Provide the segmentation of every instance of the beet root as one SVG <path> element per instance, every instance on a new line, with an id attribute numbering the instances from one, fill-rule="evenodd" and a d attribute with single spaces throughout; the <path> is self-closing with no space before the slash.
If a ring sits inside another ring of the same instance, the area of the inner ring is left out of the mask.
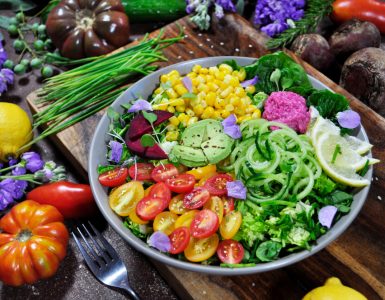
<path id="1" fill-rule="evenodd" d="M 358 51 L 351 55 L 346 61 L 342 69 L 340 81 L 340 85 L 352 94 L 365 103 L 381 115 L 385 117 L 385 51 L 379 48 L 366 48 Z"/>

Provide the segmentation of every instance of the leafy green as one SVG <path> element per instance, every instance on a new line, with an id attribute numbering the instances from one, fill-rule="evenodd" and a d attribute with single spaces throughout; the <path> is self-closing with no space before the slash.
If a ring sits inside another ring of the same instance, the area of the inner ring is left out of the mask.
<path id="1" fill-rule="evenodd" d="M 99 164 L 97 168 L 97 171 L 99 175 L 112 170 L 116 168 L 116 165 L 101 165 Z"/>
<path id="2" fill-rule="evenodd" d="M 334 191 L 337 187 L 337 186 L 328 176 L 323 173 L 322 173 L 320 177 L 316 179 L 313 190 L 314 189 L 320 196 L 325 196 L 329 194 Z"/>
<path id="3" fill-rule="evenodd" d="M 359 173 L 361 176 L 365 176 L 366 172 L 367 173 L 369 169 L 369 160 L 367 160 L 364 166 L 359 172 Z"/>
<path id="4" fill-rule="evenodd" d="M 226 64 L 232 67 L 233 70 L 237 70 L 237 71 L 241 69 L 241 65 L 240 67 L 235 60 L 228 60 L 224 61 L 220 64 Z"/>
<path id="5" fill-rule="evenodd" d="M 156 142 L 155 141 L 154 137 L 152 135 L 148 134 L 144 134 L 141 138 L 140 141 L 142 146 L 145 147 L 150 147 L 154 146 Z"/>
<path id="6" fill-rule="evenodd" d="M 151 112 L 142 111 L 142 113 L 145 119 L 151 124 L 153 124 L 157 119 L 157 115 Z"/>
<path id="7" fill-rule="evenodd" d="M 258 109 L 262 109 L 265 101 L 268 97 L 269 96 L 265 93 L 263 92 L 259 92 L 252 96 L 252 101 L 255 106 L 257 106 Z"/>
<path id="8" fill-rule="evenodd" d="M 278 256 L 282 248 L 282 246 L 280 243 L 272 241 L 266 241 L 261 243 L 258 247 L 256 251 L 256 255 L 261 261 L 266 262 L 272 261 L 276 259 Z"/>
<path id="9" fill-rule="evenodd" d="M 149 235 L 151 234 L 151 230 L 144 225 L 145 226 L 141 226 L 141 225 L 135 223 L 128 218 L 126 218 L 123 224 L 124 224 L 124 226 L 131 230 L 132 233 L 139 238 L 144 239 Z"/>
<path id="10" fill-rule="evenodd" d="M 248 245 L 248 247 L 252 247 L 253 245 L 256 241 L 260 241 L 264 239 L 264 233 L 268 231 L 264 223 L 260 219 L 258 215 L 254 215 L 249 212 L 245 212 L 247 213 L 243 215 L 242 224 L 239 231 L 238 232 L 235 237 L 236 240 L 241 240 L 245 241 Z"/>

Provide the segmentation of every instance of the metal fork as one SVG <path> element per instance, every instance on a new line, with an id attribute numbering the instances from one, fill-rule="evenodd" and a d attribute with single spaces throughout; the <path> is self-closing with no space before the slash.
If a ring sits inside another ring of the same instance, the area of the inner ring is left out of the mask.
<path id="1" fill-rule="evenodd" d="M 139 296 L 136 293 L 130 286 L 126 267 L 114 249 L 95 227 L 88 220 L 90 231 L 84 223 L 75 227 L 71 233 L 81 253 L 89 268 L 97 279 L 108 286 L 120 288 L 126 291 L 132 299 L 140 300 Z M 80 241 L 77 235 L 78 234 L 83 240 L 85 247 Z M 76 235 L 74 231 L 78 231 Z M 90 242 L 90 241 L 92 241 L 93 247 Z"/>

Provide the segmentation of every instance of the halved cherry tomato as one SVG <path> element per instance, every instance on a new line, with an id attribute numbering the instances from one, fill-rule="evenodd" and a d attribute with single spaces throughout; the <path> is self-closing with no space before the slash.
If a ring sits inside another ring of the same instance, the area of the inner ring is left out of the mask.
<path id="1" fill-rule="evenodd" d="M 165 200 L 167 199 L 159 198 L 153 198 L 150 196 L 148 196 L 139 201 L 136 207 L 136 212 L 139 217 L 144 220 L 154 220 L 157 215 L 165 209 L 168 205 L 168 201 Z"/>
<path id="2" fill-rule="evenodd" d="M 152 186 L 151 191 L 150 189 L 149 195 L 154 198 L 162 198 L 166 200 L 167 200 L 167 204 L 171 199 L 171 192 L 164 182 L 159 182 Z"/>
<path id="3" fill-rule="evenodd" d="M 137 224 L 143 225 L 148 223 L 150 221 L 146 220 L 142 220 L 136 213 L 136 206 L 135 209 L 132 209 L 129 214 L 128 216 L 132 222 L 136 223 Z"/>
<path id="4" fill-rule="evenodd" d="M 190 228 L 191 223 L 195 216 L 199 211 L 197 210 L 191 210 L 179 216 L 175 223 L 175 228 L 183 227 L 184 226 Z"/>
<path id="5" fill-rule="evenodd" d="M 220 233 L 223 239 L 229 239 L 233 238 L 238 231 L 241 225 L 242 221 L 242 215 L 239 211 L 235 211 L 233 210 L 224 216 L 224 218 L 221 224 L 220 225 Z"/>
<path id="6" fill-rule="evenodd" d="M 206 188 L 207 188 L 211 195 L 220 196 L 226 195 L 227 193 L 226 183 L 230 181 L 233 181 L 233 179 L 230 175 L 226 174 L 220 174 L 213 176 L 207 180 L 204 186 Z"/>
<path id="7" fill-rule="evenodd" d="M 224 263 L 232 264 L 236 264 L 240 263 L 243 259 L 244 255 L 244 249 L 241 243 L 238 242 L 234 240 L 228 239 L 230 240 L 224 240 L 219 243 L 217 250 L 217 254 L 220 260 Z"/>
<path id="8" fill-rule="evenodd" d="M 153 227 L 154 231 L 161 231 L 168 235 L 174 230 L 174 226 L 175 222 L 178 218 L 178 215 L 168 211 L 167 211 L 159 213 L 154 220 Z"/>
<path id="9" fill-rule="evenodd" d="M 185 213 L 189 211 L 189 209 L 185 208 L 183 205 L 184 194 L 178 194 L 172 198 L 169 204 L 169 210 L 174 213 L 178 215 L 184 214 Z"/>
<path id="10" fill-rule="evenodd" d="M 179 174 L 178 169 L 172 164 L 168 164 L 164 165 L 160 165 L 156 167 L 152 170 L 151 175 L 152 179 L 157 182 L 164 182 L 166 179 L 175 177 L 175 176 Z"/>
<path id="11" fill-rule="evenodd" d="M 176 193 L 188 193 L 192 191 L 194 187 L 195 183 L 195 178 L 193 175 L 189 174 L 180 174 L 182 175 L 178 175 L 175 177 L 166 179 L 165 183 L 168 188 L 172 191 Z"/>
<path id="12" fill-rule="evenodd" d="M 186 172 L 188 174 L 190 174 L 194 176 L 196 180 L 199 180 L 207 176 L 211 177 L 212 176 L 216 173 L 216 165 L 207 165 L 207 166 L 196 168 L 193 169 Z"/>
<path id="13" fill-rule="evenodd" d="M 150 180 L 152 179 L 151 174 L 152 170 L 154 169 L 154 165 L 150 163 L 136 163 L 129 168 L 129 176 L 133 179 L 140 181 Z"/>
<path id="14" fill-rule="evenodd" d="M 185 195 L 183 202 L 184 207 L 190 209 L 194 209 L 202 207 L 210 198 L 210 194 L 208 190 L 206 188 L 202 187 L 195 187 L 191 192 Z"/>
<path id="15" fill-rule="evenodd" d="M 201 178 L 197 184 L 197 186 L 204 186 L 207 180 L 212 177 L 216 175 L 218 175 L 218 173 L 214 172 L 216 173 L 211 173 L 206 175 Z"/>
<path id="16" fill-rule="evenodd" d="M 210 236 L 215 233 L 218 229 L 219 225 L 219 219 L 216 213 L 208 209 L 203 209 L 195 215 L 190 226 L 190 228 L 191 236 L 197 238 L 205 238 Z"/>
<path id="17" fill-rule="evenodd" d="M 205 203 L 204 208 L 207 209 L 208 209 L 216 213 L 218 217 L 219 221 L 219 223 L 221 223 L 223 218 L 224 212 L 224 205 L 222 199 L 217 196 L 213 196 Z"/>
<path id="18" fill-rule="evenodd" d="M 200 239 L 196 238 L 191 238 L 188 247 L 184 250 L 184 254 L 187 260 L 194 262 L 200 262 L 206 260 L 215 254 L 219 243 L 219 238 L 217 234 L 214 234 L 209 237 Z"/>
<path id="19" fill-rule="evenodd" d="M 149 186 L 147 189 L 144 190 L 144 195 L 145 197 L 149 195 L 151 190 L 154 185 Z"/>
<path id="20" fill-rule="evenodd" d="M 223 197 L 222 199 L 224 207 L 223 214 L 225 215 L 229 213 L 229 212 L 234 210 L 235 208 L 234 202 L 234 198 L 227 197 Z"/>
<path id="21" fill-rule="evenodd" d="M 108 187 L 116 187 L 121 185 L 124 184 L 129 173 L 128 169 L 124 167 L 119 167 L 101 174 L 100 174 L 98 178 L 101 185 Z"/>
<path id="22" fill-rule="evenodd" d="M 123 216 L 128 216 L 131 210 L 134 209 L 136 204 L 143 198 L 144 194 L 144 190 L 141 182 L 135 181 L 131 181 L 113 190 L 112 191 L 109 196 L 109 205 L 118 215 Z"/>
<path id="23" fill-rule="evenodd" d="M 169 236 L 171 244 L 171 248 L 169 252 L 169 253 L 174 254 L 178 254 L 184 251 L 187 247 L 189 243 L 190 239 L 190 235 L 188 227 L 180 227 L 176 229 L 169 235 Z"/>

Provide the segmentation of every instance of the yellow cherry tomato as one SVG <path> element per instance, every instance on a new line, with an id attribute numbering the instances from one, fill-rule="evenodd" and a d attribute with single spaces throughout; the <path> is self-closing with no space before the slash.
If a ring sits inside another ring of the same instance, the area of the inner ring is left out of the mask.
<path id="1" fill-rule="evenodd" d="M 208 259 L 215 254 L 219 243 L 219 238 L 217 234 L 214 234 L 209 237 L 200 239 L 196 238 L 191 238 L 189 244 L 185 250 L 184 249 L 184 254 L 187 260 L 194 262 L 201 262 Z"/>
<path id="2" fill-rule="evenodd" d="M 145 191 L 144 189 L 144 197 L 148 196 L 150 192 L 152 187 L 154 186 L 153 185 L 149 186 Z"/>
<path id="3" fill-rule="evenodd" d="M 142 220 L 136 213 L 136 205 L 135 208 L 131 210 L 128 216 L 132 222 L 136 223 L 137 224 L 143 225 L 148 223 L 150 221 Z"/>
<path id="4" fill-rule="evenodd" d="M 178 195 L 173 197 L 170 202 L 169 205 L 169 210 L 174 213 L 178 215 L 181 215 L 191 210 L 186 208 L 183 205 L 184 194 L 178 194 Z"/>
<path id="5" fill-rule="evenodd" d="M 225 215 L 223 221 L 221 222 L 219 230 L 221 235 L 223 239 L 229 239 L 233 238 L 238 231 L 241 225 L 242 221 L 242 214 L 238 211 L 233 210 L 235 211 L 231 211 Z"/>
<path id="6" fill-rule="evenodd" d="M 109 205 L 118 215 L 123 216 L 128 216 L 132 209 L 134 209 L 136 205 L 144 196 L 144 190 L 141 182 L 137 181 L 131 181 L 115 189 L 110 193 L 109 198 Z"/>
<path id="7" fill-rule="evenodd" d="M 219 219 L 219 224 L 222 222 L 224 209 L 224 204 L 220 197 L 216 196 L 213 196 L 205 203 L 204 208 L 208 209 L 216 213 Z"/>
<path id="8" fill-rule="evenodd" d="M 208 174 L 200 179 L 200 180 L 197 185 L 198 186 L 203 186 L 209 178 L 213 177 L 214 176 L 218 174 L 215 172 L 216 173 Z"/>
<path id="9" fill-rule="evenodd" d="M 178 218 L 179 217 L 175 214 L 171 212 L 166 211 L 160 213 L 156 216 L 154 220 L 153 227 L 154 231 L 161 231 L 165 233 L 166 235 L 170 235 L 175 228 L 175 223 Z"/>
<path id="10" fill-rule="evenodd" d="M 188 174 L 190 174 L 194 176 L 196 180 L 199 180 L 209 175 L 211 177 L 215 172 L 216 174 L 216 165 L 207 165 L 207 166 L 196 168 L 193 169 L 186 172 Z"/>
<path id="11" fill-rule="evenodd" d="M 195 216 L 199 211 L 200 210 L 191 210 L 179 216 L 175 223 L 175 228 L 178 228 L 184 226 L 190 228 L 190 224 L 191 224 L 193 219 Z"/>

